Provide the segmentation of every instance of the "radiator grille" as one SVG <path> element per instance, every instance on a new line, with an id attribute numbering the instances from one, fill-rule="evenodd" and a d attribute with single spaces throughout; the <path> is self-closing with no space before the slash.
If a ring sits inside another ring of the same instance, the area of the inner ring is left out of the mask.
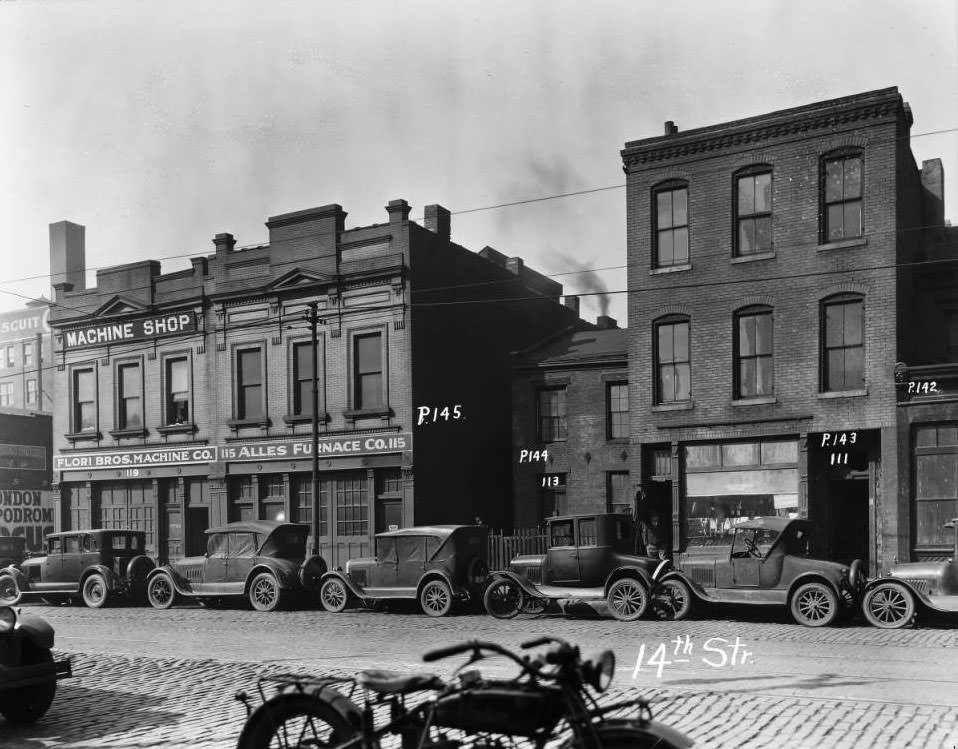
<path id="1" fill-rule="evenodd" d="M 714 587 L 715 583 L 715 578 L 714 567 L 694 567 L 687 571 L 692 581 L 704 587 Z"/>
<path id="2" fill-rule="evenodd" d="M 903 578 L 903 581 L 909 584 L 915 588 L 918 592 L 922 593 L 926 593 L 928 588 L 928 581 L 924 579 Z"/>

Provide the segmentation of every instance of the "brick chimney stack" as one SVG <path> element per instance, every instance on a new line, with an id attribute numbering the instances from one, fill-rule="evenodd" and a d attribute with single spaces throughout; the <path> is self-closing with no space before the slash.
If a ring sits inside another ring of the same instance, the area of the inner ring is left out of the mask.
<path id="1" fill-rule="evenodd" d="M 678 128 L 673 121 L 666 121 L 664 124 L 664 134 L 667 136 L 675 136 L 678 132 Z"/>
<path id="2" fill-rule="evenodd" d="M 424 225 L 426 229 L 434 233 L 441 239 L 448 241 L 451 236 L 451 214 L 449 210 L 438 204 L 426 205 L 424 211 Z"/>
<path id="3" fill-rule="evenodd" d="M 580 313 L 580 300 L 579 296 L 575 295 L 565 295 L 563 303 L 567 307 L 573 310 L 577 317 Z"/>
<path id="4" fill-rule="evenodd" d="M 596 324 L 599 329 L 607 330 L 608 329 L 617 329 L 617 320 L 607 315 L 601 315 L 596 318 Z"/>
<path id="5" fill-rule="evenodd" d="M 85 278 L 86 274 L 85 261 L 85 226 L 67 221 L 61 221 L 49 225 L 51 287 L 61 286 L 64 291 L 82 291 L 86 289 Z"/>

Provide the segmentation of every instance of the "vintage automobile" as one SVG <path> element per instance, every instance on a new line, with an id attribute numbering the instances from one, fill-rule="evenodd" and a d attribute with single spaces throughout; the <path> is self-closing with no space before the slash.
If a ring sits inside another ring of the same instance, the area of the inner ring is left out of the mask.
<path id="1" fill-rule="evenodd" d="M 862 597 L 862 610 L 867 621 L 874 626 L 882 628 L 902 628 L 934 613 L 945 614 L 958 613 L 958 522 L 958 518 L 945 522 L 943 527 L 955 529 L 955 545 L 952 558 L 946 561 L 931 561 L 894 564 L 884 576 L 869 582 Z"/>
<path id="2" fill-rule="evenodd" d="M 21 613 L 9 606 L 0 606 L 0 711 L 8 721 L 19 723 L 28 723 L 36 721 L 46 713 L 55 698 L 57 679 L 72 676 L 70 659 L 54 660 L 51 651 L 54 641 L 54 631 L 48 622 L 39 616 Z"/>
<path id="3" fill-rule="evenodd" d="M 811 628 L 831 625 L 843 610 L 850 611 L 858 604 L 865 581 L 863 563 L 856 559 L 850 566 L 811 557 L 809 551 L 814 527 L 808 520 L 771 516 L 747 519 L 735 525 L 730 534 L 691 537 L 685 551 L 673 559 L 674 569 L 661 578 L 672 600 L 670 618 L 679 619 L 686 617 L 697 601 L 727 604 L 787 606 L 795 621 Z"/>
<path id="4" fill-rule="evenodd" d="M 18 565 L 12 565 L 0 570 L 0 605 L 14 605 L 22 599 L 41 598 L 51 604 L 80 596 L 87 607 L 100 608 L 116 598 L 139 602 L 143 599 L 147 575 L 156 565 L 145 553 L 145 534 L 141 531 L 126 529 L 92 529 L 62 532 L 48 535 L 46 539 L 46 554 L 29 558 Z"/>
<path id="5" fill-rule="evenodd" d="M 26 557 L 26 538 L 21 536 L 0 536 L 0 568 L 15 564 L 20 564 Z"/>
<path id="6" fill-rule="evenodd" d="M 327 611 L 341 612 L 352 599 L 370 605 L 378 601 L 402 599 L 417 600 L 424 614 L 436 617 L 447 615 L 456 603 L 480 600 L 488 574 L 488 528 L 481 526 L 438 525 L 409 528 L 377 534 L 375 538 L 376 557 L 348 560 L 345 570 L 331 570 L 323 578 L 319 599 Z"/>
<path id="7" fill-rule="evenodd" d="M 250 604 L 258 611 L 272 611 L 293 597 L 306 595 L 316 590 L 327 565 L 320 556 L 306 556 L 306 541 L 310 530 L 309 525 L 261 520 L 232 522 L 220 527 L 207 529 L 207 552 L 202 556 L 188 557 L 154 569 L 147 578 L 147 596 L 151 605 L 160 609 L 171 608 L 177 597 L 192 598 L 205 605 L 211 605 L 225 598 L 248 597 Z"/>
<path id="8" fill-rule="evenodd" d="M 494 571 L 484 597 L 485 611 L 497 618 L 512 618 L 522 611 L 537 611 L 552 601 L 569 598 L 585 601 L 605 600 L 613 617 L 627 621 L 638 619 L 649 611 L 656 575 L 667 569 L 668 563 L 633 553 L 633 522 L 630 516 L 623 514 L 601 513 L 548 518 L 547 524 L 547 549 L 544 555 L 520 555 L 511 560 L 508 571 Z"/>

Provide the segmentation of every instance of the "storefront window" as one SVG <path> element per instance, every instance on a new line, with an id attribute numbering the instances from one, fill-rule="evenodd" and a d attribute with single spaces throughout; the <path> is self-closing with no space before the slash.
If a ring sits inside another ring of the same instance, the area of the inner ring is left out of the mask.
<path id="1" fill-rule="evenodd" d="M 958 428 L 953 426 L 917 428 L 915 435 L 915 542 L 918 547 L 950 547 L 954 542 L 954 529 L 944 528 L 944 523 L 958 515 L 958 433 Z"/>

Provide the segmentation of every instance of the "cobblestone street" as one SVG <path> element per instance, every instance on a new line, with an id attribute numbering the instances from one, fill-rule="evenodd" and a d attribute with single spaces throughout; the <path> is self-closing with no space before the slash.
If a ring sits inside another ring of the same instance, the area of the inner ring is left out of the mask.
<path id="1" fill-rule="evenodd" d="M 109 747 L 234 747 L 246 711 L 232 696 L 239 690 L 255 691 L 256 679 L 264 673 L 299 672 L 348 674 L 361 667 L 420 670 L 423 651 L 476 636 L 513 647 L 532 636 L 550 633 L 580 644 L 586 652 L 612 647 L 619 661 L 614 698 L 637 692 L 652 702 L 656 716 L 692 736 L 700 747 L 953 747 L 958 741 L 958 669 L 954 668 L 958 630 L 928 628 L 885 632 L 855 624 L 816 631 L 777 621 L 696 620 L 677 624 L 648 621 L 626 623 L 605 619 L 570 619 L 554 616 L 500 622 L 481 615 L 431 619 L 412 613 L 286 611 L 270 614 L 241 610 L 119 608 L 94 611 L 79 607 L 27 607 L 49 618 L 56 629 L 58 650 L 73 657 L 75 678 L 61 682 L 56 702 L 47 717 L 34 726 L 18 727 L 0 722 L 0 745 L 11 749 Z M 489 661 L 482 670 L 504 676 L 510 669 L 504 661 Z M 457 663 L 452 660 L 430 666 L 444 675 Z"/>

